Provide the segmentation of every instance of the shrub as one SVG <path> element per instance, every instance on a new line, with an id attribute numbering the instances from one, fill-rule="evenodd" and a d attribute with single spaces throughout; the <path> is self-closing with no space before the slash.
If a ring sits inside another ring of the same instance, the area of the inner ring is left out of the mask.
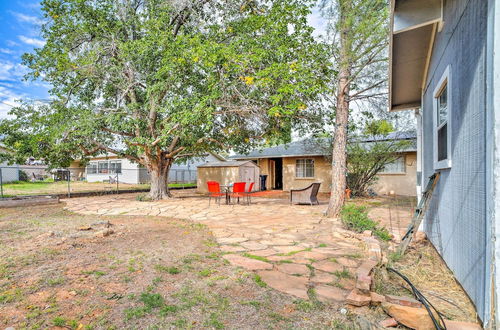
<path id="1" fill-rule="evenodd" d="M 141 194 L 140 194 L 136 196 L 136 200 L 139 201 L 145 202 L 150 201 L 152 200 L 149 194 L 145 193 Z"/>
<path id="2" fill-rule="evenodd" d="M 378 226 L 378 223 L 373 220 L 369 218 L 367 208 L 363 206 L 358 206 L 354 204 L 345 204 L 341 212 L 341 220 L 344 225 L 347 229 L 355 231 L 360 233 L 366 230 L 372 231 L 374 235 L 385 241 L 391 240 L 391 236 L 386 228 L 382 226 Z"/>
<path id="3" fill-rule="evenodd" d="M 20 170 L 19 173 L 19 181 L 25 182 L 29 181 L 29 179 L 28 175 L 24 170 Z"/>

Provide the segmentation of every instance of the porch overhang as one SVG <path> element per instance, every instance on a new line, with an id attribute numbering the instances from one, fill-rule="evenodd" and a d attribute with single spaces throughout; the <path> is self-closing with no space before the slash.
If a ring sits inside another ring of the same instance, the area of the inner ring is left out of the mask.
<path id="1" fill-rule="evenodd" d="M 389 76 L 389 111 L 395 111 L 420 108 L 422 90 L 424 86 L 435 34 L 442 21 L 442 0 L 391 0 L 391 24 Z"/>

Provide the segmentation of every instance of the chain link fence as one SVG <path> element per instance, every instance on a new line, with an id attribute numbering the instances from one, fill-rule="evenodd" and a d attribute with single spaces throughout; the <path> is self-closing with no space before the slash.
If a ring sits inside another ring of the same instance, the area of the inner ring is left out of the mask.
<path id="1" fill-rule="evenodd" d="M 120 163 L 107 162 L 106 166 L 60 168 L 56 169 L 50 169 L 46 166 L 19 165 L 13 166 L 0 166 L 0 198 L 7 198 L 23 196 L 50 195 L 56 195 L 63 196 L 101 194 L 125 192 L 148 191 L 150 186 L 150 173 L 145 168 L 122 168 Z M 168 178 L 169 187 L 173 189 L 181 189 L 196 188 L 197 171 L 192 169 L 174 169 L 170 170 Z"/>

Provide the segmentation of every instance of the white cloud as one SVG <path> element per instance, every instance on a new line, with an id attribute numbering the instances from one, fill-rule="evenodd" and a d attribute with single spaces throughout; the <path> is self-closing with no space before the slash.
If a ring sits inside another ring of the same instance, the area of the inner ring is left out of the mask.
<path id="1" fill-rule="evenodd" d="M 2 86 L 0 86 L 0 119 L 8 117 L 8 113 L 12 107 L 12 106 L 16 106 L 19 105 L 19 100 L 25 97 L 25 95 L 18 94 L 11 90 Z"/>
<path id="2" fill-rule="evenodd" d="M 37 47 L 42 47 L 45 45 L 45 41 L 39 39 L 26 37 L 27 36 L 20 35 L 19 38 L 23 43 Z"/>
<path id="3" fill-rule="evenodd" d="M 35 16 L 27 15 L 21 13 L 15 12 L 11 12 L 13 16 L 15 16 L 18 21 L 20 22 L 24 22 L 37 25 L 41 25 L 43 22 L 41 19 Z"/>
<path id="4" fill-rule="evenodd" d="M 27 68 L 21 64 L 12 62 L 10 61 L 0 60 L 0 80 L 9 81 L 19 81 L 27 72 Z"/>
<path id="5" fill-rule="evenodd" d="M 14 51 L 10 49 L 4 48 L 0 48 L 0 53 L 7 54 L 9 55 L 14 53 Z"/>
<path id="6" fill-rule="evenodd" d="M 11 40 L 6 40 L 6 44 L 10 47 L 15 47 L 20 46 L 20 44 Z"/>
<path id="7" fill-rule="evenodd" d="M 326 23 L 325 19 L 321 16 L 321 12 L 319 8 L 315 7 L 316 8 L 313 8 L 312 12 L 308 17 L 308 24 L 314 28 L 314 36 L 319 37 L 317 36 L 324 35 L 326 31 Z"/>

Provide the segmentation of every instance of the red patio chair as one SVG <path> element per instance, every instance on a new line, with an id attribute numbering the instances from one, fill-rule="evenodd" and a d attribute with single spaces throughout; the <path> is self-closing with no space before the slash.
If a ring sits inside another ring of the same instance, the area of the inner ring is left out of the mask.
<path id="1" fill-rule="evenodd" d="M 250 205 L 251 201 L 251 197 L 253 188 L 254 186 L 254 182 L 251 182 L 249 186 L 247 191 L 246 192 L 248 205 Z"/>
<path id="2" fill-rule="evenodd" d="M 239 205 L 239 201 L 240 197 L 243 198 L 244 198 L 247 196 L 245 190 L 246 182 L 235 182 L 233 186 L 232 192 L 229 197 L 236 197 Z"/>
<path id="3" fill-rule="evenodd" d="M 217 198 L 220 206 L 220 200 L 222 196 L 225 196 L 225 194 L 221 192 L 219 183 L 215 181 L 207 181 L 208 188 L 209 194 L 209 207 L 211 202 L 212 197 L 216 199 L 217 202 Z"/>

